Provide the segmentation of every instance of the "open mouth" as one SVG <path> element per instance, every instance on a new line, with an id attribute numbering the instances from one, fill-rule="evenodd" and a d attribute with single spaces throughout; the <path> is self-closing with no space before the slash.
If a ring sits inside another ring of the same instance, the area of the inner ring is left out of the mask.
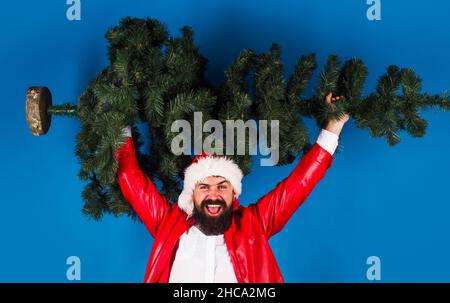
<path id="1" fill-rule="evenodd" d="M 206 213 L 211 216 L 216 216 L 220 215 L 220 214 L 222 210 L 222 206 L 218 205 L 205 205 Z"/>

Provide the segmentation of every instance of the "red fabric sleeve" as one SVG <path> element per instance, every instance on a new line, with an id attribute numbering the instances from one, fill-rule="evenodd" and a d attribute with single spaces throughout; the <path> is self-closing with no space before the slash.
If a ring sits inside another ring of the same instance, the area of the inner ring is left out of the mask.
<path id="1" fill-rule="evenodd" d="M 138 215 L 153 237 L 156 237 L 161 221 L 171 210 L 173 206 L 165 197 L 160 194 L 155 186 L 148 176 L 143 173 L 138 164 L 136 153 L 133 141 L 130 136 L 125 143 L 116 151 L 115 158 L 119 166 L 116 177 L 125 198 L 131 205 Z"/>
<path id="2" fill-rule="evenodd" d="M 316 185 L 322 178 L 333 162 L 333 158 L 331 154 L 316 143 L 312 147 L 302 158 L 289 176 L 277 184 L 276 188 L 271 191 L 261 198 L 254 204 L 249 204 L 249 209 L 258 217 L 267 238 L 269 238 L 280 231 L 285 225 L 293 214 L 306 199 Z"/>

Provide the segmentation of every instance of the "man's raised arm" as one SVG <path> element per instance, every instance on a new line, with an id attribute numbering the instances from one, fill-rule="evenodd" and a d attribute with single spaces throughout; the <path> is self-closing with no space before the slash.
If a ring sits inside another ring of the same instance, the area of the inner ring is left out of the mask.
<path id="1" fill-rule="evenodd" d="M 115 158 L 118 164 L 117 179 L 124 197 L 131 205 L 138 215 L 153 237 L 155 237 L 159 226 L 165 215 L 171 210 L 173 206 L 165 197 L 160 194 L 155 186 L 148 176 L 143 173 L 138 164 L 135 148 L 131 135 L 130 128 L 124 129 L 128 137 L 125 142 L 115 153 Z"/>
<path id="2" fill-rule="evenodd" d="M 301 159 L 295 168 L 287 178 L 277 184 L 276 188 L 258 200 L 257 203 L 249 205 L 250 210 L 257 216 L 259 220 L 267 238 L 269 238 L 281 230 L 285 225 L 293 214 L 306 199 L 316 185 L 323 177 L 333 161 L 333 154 L 337 148 L 339 135 L 344 125 L 349 120 L 349 115 L 345 114 L 341 119 L 329 121 L 325 129 L 322 129 L 316 142 L 312 147 Z M 329 103 L 340 98 L 332 98 L 331 92 L 327 97 L 326 101 Z"/>

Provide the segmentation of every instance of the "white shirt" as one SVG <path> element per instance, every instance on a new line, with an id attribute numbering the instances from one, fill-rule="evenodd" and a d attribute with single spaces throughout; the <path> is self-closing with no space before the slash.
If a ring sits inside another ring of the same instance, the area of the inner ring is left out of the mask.
<path id="1" fill-rule="evenodd" d="M 173 263 L 168 283 L 237 283 L 237 281 L 228 251 L 225 243 L 223 234 L 215 236 L 207 236 L 195 226 L 193 226 L 180 237 L 179 244 L 175 259 Z"/>
<path id="2" fill-rule="evenodd" d="M 179 244 L 172 267 L 169 279 L 170 283 L 232 283 L 236 283 L 237 281 L 233 266 L 225 243 L 223 234 L 215 236 L 208 236 L 204 234 L 194 225 L 180 237 Z M 322 129 L 316 142 L 323 148 L 333 155 L 338 145 L 338 136 L 332 132 Z"/>

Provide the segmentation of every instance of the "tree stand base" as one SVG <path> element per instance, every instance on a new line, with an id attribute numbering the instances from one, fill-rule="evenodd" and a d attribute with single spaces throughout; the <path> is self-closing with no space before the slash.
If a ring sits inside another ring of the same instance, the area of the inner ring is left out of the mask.
<path id="1" fill-rule="evenodd" d="M 48 113 L 48 109 L 52 104 L 52 97 L 50 91 L 47 87 L 30 87 L 27 92 L 26 99 L 26 117 L 29 129 L 32 135 L 36 136 L 45 135 L 50 127 L 51 121 L 51 115 L 52 114 Z"/>

